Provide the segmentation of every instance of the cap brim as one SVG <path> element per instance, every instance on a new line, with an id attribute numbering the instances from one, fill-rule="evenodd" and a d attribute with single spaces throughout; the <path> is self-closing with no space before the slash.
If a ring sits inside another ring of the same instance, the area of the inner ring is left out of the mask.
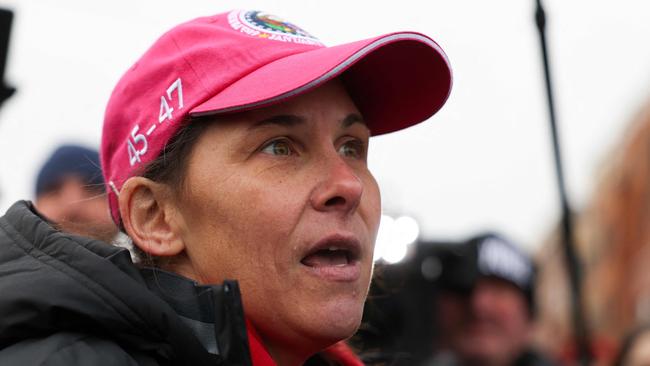
<path id="1" fill-rule="evenodd" d="M 193 116 L 200 116 L 233 113 L 263 107 L 281 102 L 311 90 L 334 78 L 341 76 L 353 100 L 363 115 L 373 136 L 402 129 L 426 120 L 438 111 L 448 98 L 452 83 L 452 74 L 446 55 L 432 39 L 417 33 L 395 33 L 366 40 L 296 54 L 276 60 L 248 74 L 196 107 L 189 113 Z"/>

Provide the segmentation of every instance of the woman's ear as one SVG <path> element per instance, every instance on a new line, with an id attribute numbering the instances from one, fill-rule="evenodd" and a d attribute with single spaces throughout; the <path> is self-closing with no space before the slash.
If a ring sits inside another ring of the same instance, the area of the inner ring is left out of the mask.
<path id="1" fill-rule="evenodd" d="M 134 244 L 146 253 L 156 256 L 174 256 L 182 252 L 185 246 L 179 231 L 180 227 L 176 221 L 178 217 L 173 201 L 175 197 L 168 186 L 143 177 L 131 177 L 124 184 L 119 195 L 119 208 L 122 222 L 127 233 L 131 238 Z"/>

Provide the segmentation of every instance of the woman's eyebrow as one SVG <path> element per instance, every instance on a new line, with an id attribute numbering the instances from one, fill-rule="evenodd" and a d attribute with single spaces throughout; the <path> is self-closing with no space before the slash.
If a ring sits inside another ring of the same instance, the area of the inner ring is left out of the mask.
<path id="1" fill-rule="evenodd" d="M 277 115 L 266 118 L 259 121 L 255 123 L 248 128 L 250 130 L 269 125 L 277 125 L 289 127 L 298 125 L 306 122 L 306 118 L 296 115 L 285 114 L 281 115 Z"/>
<path id="2" fill-rule="evenodd" d="M 367 126 L 362 116 L 356 113 L 351 113 L 344 118 L 341 123 L 342 127 L 346 128 L 356 123 L 358 123 L 362 124 L 367 127 Z"/>

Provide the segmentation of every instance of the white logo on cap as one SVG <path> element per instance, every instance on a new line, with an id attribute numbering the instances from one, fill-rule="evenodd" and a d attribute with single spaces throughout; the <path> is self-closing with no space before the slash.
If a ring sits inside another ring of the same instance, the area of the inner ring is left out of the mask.
<path id="1" fill-rule="evenodd" d="M 489 238 L 481 243 L 479 250 L 479 268 L 485 274 L 490 274 L 499 276 L 509 280 L 521 287 L 525 287 L 532 273 L 532 268 L 524 256 L 497 238 Z"/>

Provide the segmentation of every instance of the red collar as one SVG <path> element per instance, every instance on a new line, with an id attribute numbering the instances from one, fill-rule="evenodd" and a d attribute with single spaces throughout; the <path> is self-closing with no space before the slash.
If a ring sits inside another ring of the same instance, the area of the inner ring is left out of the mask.
<path id="1" fill-rule="evenodd" d="M 248 335 L 250 352 L 253 366 L 277 366 L 277 365 L 268 352 L 262 342 L 258 332 L 249 320 L 246 318 L 246 324 Z M 328 359 L 333 361 L 342 366 L 365 366 L 345 342 L 339 342 L 322 351 L 321 354 Z"/>
<path id="2" fill-rule="evenodd" d="M 246 318 L 246 324 L 248 336 L 249 345 L 251 356 L 253 366 L 277 366 L 264 346 L 258 333 L 255 328 L 250 321 Z"/>

